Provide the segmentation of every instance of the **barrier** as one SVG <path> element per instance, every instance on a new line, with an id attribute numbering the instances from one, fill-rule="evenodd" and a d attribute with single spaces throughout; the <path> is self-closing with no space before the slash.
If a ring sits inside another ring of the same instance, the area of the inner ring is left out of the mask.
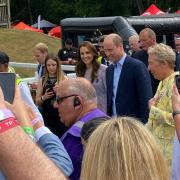
<path id="1" fill-rule="evenodd" d="M 22 63 L 14 62 L 10 62 L 9 64 L 14 67 L 16 67 L 29 68 L 36 69 L 38 65 L 39 64 L 31 63 Z M 75 71 L 75 66 L 71 65 L 61 65 L 62 70 L 67 71 Z"/>
<path id="2" fill-rule="evenodd" d="M 10 66 L 15 67 L 26 68 L 37 69 L 38 64 L 32 63 L 24 63 L 10 62 L 10 64 L 9 62 Z M 75 66 L 71 65 L 61 65 L 62 70 L 69 71 L 75 71 Z M 23 78 L 23 82 L 30 83 L 30 84 L 38 81 L 37 77 L 30 77 L 28 78 Z M 66 75 L 70 78 L 72 78 L 76 77 L 76 74 L 75 73 L 70 73 Z"/>

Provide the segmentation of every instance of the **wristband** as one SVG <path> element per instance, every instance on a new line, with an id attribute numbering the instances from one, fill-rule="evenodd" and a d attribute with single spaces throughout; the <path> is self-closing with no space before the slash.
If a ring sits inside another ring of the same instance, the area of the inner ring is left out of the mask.
<path id="1" fill-rule="evenodd" d="M 33 142 L 35 142 L 34 132 L 33 128 L 29 127 L 23 127 L 23 129 L 28 136 L 30 137 Z"/>
<path id="2" fill-rule="evenodd" d="M 30 135 L 34 135 L 34 131 L 32 127 L 23 127 L 23 129 L 26 133 L 26 134 Z"/>
<path id="3" fill-rule="evenodd" d="M 10 118 L 15 118 L 15 117 L 12 112 L 8 109 L 4 108 L 5 109 L 0 109 L 0 121 Z"/>
<path id="4" fill-rule="evenodd" d="M 37 117 L 33 119 L 32 122 L 32 126 L 34 126 L 37 122 L 42 121 L 39 117 Z"/>
<path id="5" fill-rule="evenodd" d="M 5 131 L 14 127 L 18 126 L 19 124 L 16 119 L 11 117 L 12 118 L 5 119 L 5 120 L 0 122 L 0 133 L 4 132 Z"/>

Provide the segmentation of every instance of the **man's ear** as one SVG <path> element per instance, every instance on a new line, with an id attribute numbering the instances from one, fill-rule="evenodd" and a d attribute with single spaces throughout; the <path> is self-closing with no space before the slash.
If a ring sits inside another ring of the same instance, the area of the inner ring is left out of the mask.
<path id="1" fill-rule="evenodd" d="M 82 98 L 78 96 L 75 96 L 74 99 L 73 105 L 75 110 L 78 109 L 82 106 Z"/>

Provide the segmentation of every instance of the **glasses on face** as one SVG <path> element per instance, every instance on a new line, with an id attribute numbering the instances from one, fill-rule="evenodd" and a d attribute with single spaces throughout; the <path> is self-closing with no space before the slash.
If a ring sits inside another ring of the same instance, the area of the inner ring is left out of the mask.
<path id="1" fill-rule="evenodd" d="M 71 94 L 73 95 L 63 96 L 65 97 L 56 96 L 56 101 L 58 105 L 62 103 L 65 99 L 69 98 L 70 97 L 77 96 L 79 95 Z"/>

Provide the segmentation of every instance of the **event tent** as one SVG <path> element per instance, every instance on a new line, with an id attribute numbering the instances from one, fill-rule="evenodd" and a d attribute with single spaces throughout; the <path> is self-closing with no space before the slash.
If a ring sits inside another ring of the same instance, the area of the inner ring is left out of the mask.
<path id="1" fill-rule="evenodd" d="M 59 26 L 57 26 L 53 28 L 49 31 L 48 35 L 53 36 L 60 38 L 61 38 L 61 34 L 62 36 L 61 31 L 61 27 Z"/>
<path id="2" fill-rule="evenodd" d="M 157 5 L 151 4 L 151 6 L 142 14 L 141 15 L 141 16 L 145 16 L 156 15 L 162 15 L 166 13 L 162 11 L 156 6 Z"/>
<path id="3" fill-rule="evenodd" d="M 36 32 L 43 32 L 43 31 L 35 28 L 28 25 L 23 22 L 19 22 L 18 24 L 14 26 L 15 29 L 26 30 L 28 30 Z"/>
<path id="4" fill-rule="evenodd" d="M 176 11 L 176 14 L 180 14 L 180 9 Z"/>
<path id="5" fill-rule="evenodd" d="M 40 23 L 40 28 L 51 28 L 56 26 L 56 24 L 54 24 L 46 20 L 41 20 Z M 38 23 L 36 23 L 31 26 L 37 28 L 38 27 Z"/>

